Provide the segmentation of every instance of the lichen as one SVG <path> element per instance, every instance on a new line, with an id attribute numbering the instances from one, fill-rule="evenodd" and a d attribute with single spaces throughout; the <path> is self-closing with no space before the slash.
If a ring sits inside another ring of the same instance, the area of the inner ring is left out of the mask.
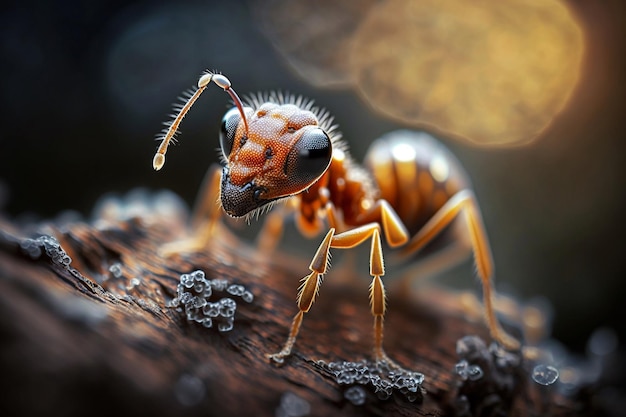
<path id="1" fill-rule="evenodd" d="M 29 238 L 21 241 L 20 244 L 22 251 L 35 260 L 40 259 L 44 253 L 50 258 L 53 263 L 64 268 L 68 268 L 72 260 L 63 249 L 57 239 L 49 235 L 43 235 L 33 239 Z"/>
<path id="2" fill-rule="evenodd" d="M 516 394 L 524 385 L 524 371 L 522 365 L 523 360 L 521 352 L 510 352 L 505 350 L 495 342 L 488 346 L 480 337 L 471 335 L 462 338 L 457 341 L 456 349 L 460 360 L 455 366 L 455 370 L 460 379 L 458 394 L 454 406 L 456 415 L 461 416 L 490 415 L 507 415 L 511 407 Z"/>
<path id="3" fill-rule="evenodd" d="M 384 400 L 389 398 L 395 393 L 399 393 L 411 402 L 417 401 L 422 399 L 425 391 L 422 386 L 424 379 L 424 374 L 395 367 L 384 360 L 377 361 L 362 360 L 358 362 L 347 362 L 349 361 L 327 363 L 319 360 L 318 365 L 331 374 L 339 385 L 347 386 L 344 396 L 355 405 L 363 405 L 366 400 L 364 391 L 353 388 L 370 387 L 379 399 Z"/>
<path id="4" fill-rule="evenodd" d="M 166 306 L 184 310 L 187 320 L 198 323 L 207 328 L 216 327 L 221 332 L 228 332 L 234 328 L 234 318 L 237 307 L 236 301 L 230 297 L 217 298 L 222 293 L 241 298 L 244 302 L 251 303 L 254 298 L 253 294 L 240 284 L 232 284 L 223 279 L 207 279 L 203 270 L 197 270 L 188 274 L 182 274 L 177 289 L 177 296 Z"/>

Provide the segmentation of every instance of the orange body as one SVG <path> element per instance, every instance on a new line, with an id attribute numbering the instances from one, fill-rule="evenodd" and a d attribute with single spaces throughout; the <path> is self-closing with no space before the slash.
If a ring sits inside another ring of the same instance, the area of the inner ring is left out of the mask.
<path id="1" fill-rule="evenodd" d="M 493 337 L 507 348 L 518 349 L 519 343 L 500 328 L 494 313 L 492 285 L 493 264 L 489 245 L 478 206 L 465 173 L 457 160 L 442 144 L 424 132 L 399 131 L 388 134 L 373 143 L 362 167 L 352 160 L 329 114 L 303 99 L 279 94 L 259 95 L 242 104 L 225 76 L 206 73 L 200 79 L 197 90 L 189 98 L 166 132 L 153 162 L 155 169 L 163 167 L 167 147 L 183 117 L 202 91 L 213 81 L 230 94 L 236 106 L 224 115 L 220 135 L 223 169 L 210 180 L 197 217 L 206 218 L 213 224 L 219 216 L 214 208 L 215 194 L 219 193 L 222 209 L 233 217 L 249 217 L 271 207 L 276 200 L 289 199 L 289 203 L 268 215 L 260 241 L 265 250 L 273 247 L 281 233 L 284 219 L 290 214 L 294 215 L 299 229 L 305 236 L 314 236 L 326 230 L 326 234 L 311 261 L 308 274 L 302 281 L 297 298 L 298 311 L 294 318 L 287 341 L 279 352 L 267 356 L 279 364 L 290 354 L 297 337 L 304 315 L 313 305 L 324 275 L 328 272 L 331 249 L 347 249 L 369 242 L 371 247 L 369 262 L 371 276 L 370 295 L 371 312 L 374 317 L 374 352 L 376 359 L 391 362 L 383 350 L 383 319 L 386 309 L 385 289 L 381 278 L 385 273 L 381 237 L 392 247 L 401 247 L 404 253 L 415 253 L 431 242 L 457 218 L 462 217 L 466 226 L 464 230 L 473 250 L 477 271 L 482 283 L 486 320 Z M 211 238 L 209 234 L 195 231 L 205 239 L 197 239 L 203 245 Z"/>

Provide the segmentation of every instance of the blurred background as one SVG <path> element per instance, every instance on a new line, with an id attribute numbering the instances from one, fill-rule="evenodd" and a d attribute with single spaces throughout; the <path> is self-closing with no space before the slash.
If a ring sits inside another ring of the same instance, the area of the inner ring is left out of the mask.
<path id="1" fill-rule="evenodd" d="M 358 1 L 347 4 L 273 1 L 133 2 L 111 0 L 83 2 L 54 0 L 47 2 L 5 2 L 0 13 L 1 88 L 0 137 L 0 211 L 17 223 L 58 217 L 69 210 L 89 220 L 94 203 L 105 193 L 124 193 L 137 187 L 173 190 L 191 205 L 207 168 L 217 160 L 217 132 L 230 98 L 214 86 L 204 94 L 181 126 L 180 144 L 169 151 L 166 167 L 158 173 L 152 169 L 155 138 L 180 92 L 194 85 L 203 69 L 215 69 L 227 75 L 240 95 L 274 89 L 310 97 L 333 114 L 357 161 L 362 159 L 370 143 L 385 132 L 402 128 L 427 129 L 450 147 L 470 173 L 493 247 L 498 287 L 526 299 L 542 294 L 554 307 L 554 336 L 576 352 L 583 352 L 589 336 L 599 327 L 613 328 L 623 342 L 626 338 L 625 220 L 626 139 L 623 124 L 626 96 L 626 5 L 619 0 L 597 2 L 593 0 L 479 3 L 466 10 L 453 2 Z"/>

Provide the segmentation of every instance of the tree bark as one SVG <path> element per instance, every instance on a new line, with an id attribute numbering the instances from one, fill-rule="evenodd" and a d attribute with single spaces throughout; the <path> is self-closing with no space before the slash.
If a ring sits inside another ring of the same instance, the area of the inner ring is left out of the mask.
<path id="1" fill-rule="evenodd" d="M 297 309 L 295 300 L 299 279 L 307 273 L 308 260 L 278 252 L 266 257 L 219 227 L 213 234 L 211 243 L 203 250 L 162 255 L 162 243 L 179 240 L 182 232 L 154 214 L 95 225 L 78 222 L 62 228 L 47 226 L 39 230 L 58 239 L 59 247 L 48 237 L 27 239 L 17 227 L 4 221 L 0 238 L 0 322 L 3 381 L 0 415 L 52 415 L 62 416 L 95 415 L 210 416 L 451 415 L 571 415 L 577 405 L 550 388 L 531 383 L 526 363 L 490 375 L 489 363 L 482 363 L 484 374 L 478 381 L 464 380 L 454 369 L 460 358 L 456 351 L 457 341 L 468 334 L 490 341 L 483 321 L 464 316 L 455 294 L 434 290 L 423 296 L 389 294 L 385 336 L 386 353 L 404 367 L 424 374 L 425 395 L 410 398 L 399 389 L 386 399 L 379 398 L 372 384 L 340 384 L 329 362 L 371 360 L 373 319 L 367 302 L 367 280 L 357 279 L 348 264 L 333 267 L 311 311 L 306 316 L 293 353 L 281 367 L 269 362 L 265 355 L 280 350 Z M 250 303 L 238 299 L 233 330 L 224 333 L 188 320 L 180 305 L 171 307 L 182 274 L 202 269 L 208 279 L 220 279 L 243 286 L 255 296 Z M 515 383 L 506 390 L 498 381 L 503 376 Z"/>

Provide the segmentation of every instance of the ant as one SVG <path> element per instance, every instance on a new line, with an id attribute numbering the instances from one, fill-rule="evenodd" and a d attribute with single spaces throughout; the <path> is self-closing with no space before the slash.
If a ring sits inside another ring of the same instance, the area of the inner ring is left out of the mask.
<path id="1" fill-rule="evenodd" d="M 278 200 L 287 199 L 289 203 L 269 213 L 261 238 L 268 248 L 281 232 L 286 214 L 294 214 L 297 227 L 307 238 L 327 230 L 309 266 L 310 273 L 303 279 L 297 295 L 298 311 L 293 320 L 288 337 L 282 349 L 267 358 L 281 364 L 292 350 L 305 314 L 314 303 L 324 276 L 328 271 L 331 248 L 348 249 L 369 241 L 371 248 L 369 262 L 372 279 L 369 291 L 371 310 L 374 317 L 374 354 L 377 361 L 385 360 L 395 365 L 383 351 L 383 323 L 386 306 L 385 289 L 381 278 L 385 273 L 381 235 L 385 237 L 388 245 L 407 255 L 415 253 L 436 237 L 459 216 L 463 216 L 473 252 L 478 275 L 482 284 L 486 321 L 492 337 L 508 349 L 517 350 L 520 343 L 501 328 L 495 316 L 492 281 L 493 267 L 492 256 L 476 199 L 468 184 L 467 176 L 454 156 L 441 144 L 429 136 L 379 139 L 369 148 L 364 168 L 353 161 L 329 113 L 314 106 L 311 101 L 283 94 L 257 95 L 242 102 L 225 76 L 207 71 L 199 79 L 197 88 L 178 109 L 178 113 L 163 132 L 162 140 L 152 164 L 157 171 L 163 167 L 167 148 L 183 118 L 205 88 L 213 82 L 229 94 L 235 105 L 223 117 L 219 139 L 223 165 L 222 171 L 214 170 L 204 191 L 207 196 L 201 200 L 212 225 L 219 218 L 221 209 L 212 202 L 218 197 L 224 212 L 233 217 L 257 216 Z"/>

